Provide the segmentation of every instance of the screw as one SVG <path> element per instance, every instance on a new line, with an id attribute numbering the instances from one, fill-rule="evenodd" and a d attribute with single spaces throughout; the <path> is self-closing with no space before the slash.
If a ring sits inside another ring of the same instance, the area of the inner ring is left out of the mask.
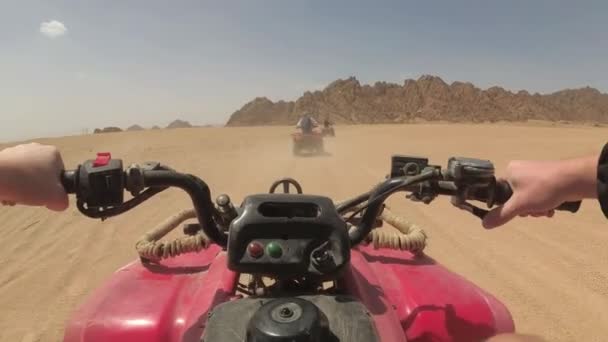
<path id="1" fill-rule="evenodd" d="M 282 308 L 279 313 L 282 318 L 288 318 L 293 316 L 293 311 L 290 309 L 286 307 L 284 308 Z"/>

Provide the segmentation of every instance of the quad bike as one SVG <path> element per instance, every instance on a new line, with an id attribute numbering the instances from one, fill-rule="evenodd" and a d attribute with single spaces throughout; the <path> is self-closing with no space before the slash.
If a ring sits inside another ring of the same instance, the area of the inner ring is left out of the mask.
<path id="1" fill-rule="evenodd" d="M 192 198 L 193 208 L 179 213 L 143 236 L 135 246 L 141 258 L 118 270 L 79 307 L 67 323 L 63 342 L 138 342 L 196 342 L 329 341 L 334 342 L 481 341 L 498 333 L 514 332 L 514 325 L 510 312 L 498 299 L 460 276 L 451 272 L 423 253 L 426 234 L 393 213 L 383 202 L 392 194 L 405 191 L 410 199 L 429 203 L 439 195 L 451 196 L 456 206 L 483 218 L 487 211 L 466 201 L 475 200 L 485 202 L 489 207 L 505 202 L 512 194 L 509 185 L 495 180 L 492 163 L 476 159 L 450 158 L 446 169 L 428 164 L 428 159 L 399 156 L 393 157 L 391 171 L 385 180 L 371 190 L 351 199 L 337 203 L 328 197 L 304 194 L 298 181 L 286 178 L 272 184 L 269 193 L 249 195 L 236 207 L 225 193 L 212 202 L 210 189 L 203 180 L 193 175 L 180 173 L 159 163 L 132 165 L 124 170 L 122 161 L 101 153 L 95 160 L 88 160 L 74 170 L 64 172 L 62 179 L 66 191 L 76 194 L 78 210 L 88 217 L 104 219 L 124 213 L 170 187 L 181 188 Z M 198 220 L 183 226 L 185 236 L 164 242 L 159 239 L 188 219 Z M 559 209 L 575 212 L 581 203 L 564 203 Z M 394 226 L 393 233 L 374 228 L 383 223 Z M 125 201 L 124 190 L 131 192 L 132 198 Z M 289 193 L 290 186 L 295 186 L 297 194 Z M 283 193 L 276 193 L 279 186 L 283 187 Z"/>
<path id="2" fill-rule="evenodd" d="M 322 132 L 323 136 L 335 137 L 335 131 L 333 125 L 323 126 Z"/>
<path id="3" fill-rule="evenodd" d="M 307 152 L 313 154 L 319 154 L 324 152 L 324 145 L 323 140 L 324 134 L 318 130 L 314 130 L 309 133 L 298 132 L 292 133 L 292 142 L 293 140 L 292 150 L 294 155 L 301 155 Z"/>

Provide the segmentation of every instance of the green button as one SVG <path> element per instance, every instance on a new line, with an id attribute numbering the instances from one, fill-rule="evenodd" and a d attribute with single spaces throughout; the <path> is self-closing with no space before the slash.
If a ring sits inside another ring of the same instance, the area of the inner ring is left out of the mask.
<path id="1" fill-rule="evenodd" d="M 266 247 L 266 250 L 267 254 L 274 258 L 280 258 L 282 255 L 282 249 L 280 245 L 278 243 L 274 242 L 270 242 Z"/>

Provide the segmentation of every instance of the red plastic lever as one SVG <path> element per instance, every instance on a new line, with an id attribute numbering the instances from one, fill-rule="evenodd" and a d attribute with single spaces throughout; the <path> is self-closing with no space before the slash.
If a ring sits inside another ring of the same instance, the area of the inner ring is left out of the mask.
<path id="1" fill-rule="evenodd" d="M 93 164 L 94 167 L 104 166 L 108 165 L 108 164 L 111 159 L 111 153 L 109 152 L 99 152 L 98 151 L 97 156 Z"/>

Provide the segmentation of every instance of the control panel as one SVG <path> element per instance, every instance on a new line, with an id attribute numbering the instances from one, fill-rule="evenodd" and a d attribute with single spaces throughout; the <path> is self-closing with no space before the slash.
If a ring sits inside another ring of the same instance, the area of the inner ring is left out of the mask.
<path id="1" fill-rule="evenodd" d="M 263 274 L 276 276 L 307 275 L 323 276 L 339 271 L 350 259 L 350 247 L 346 225 L 335 209 L 333 202 L 327 197 L 297 194 L 261 194 L 247 197 L 242 204 L 240 216 L 232 221 L 229 232 L 228 253 L 228 267 L 232 270 L 245 273 Z"/>

